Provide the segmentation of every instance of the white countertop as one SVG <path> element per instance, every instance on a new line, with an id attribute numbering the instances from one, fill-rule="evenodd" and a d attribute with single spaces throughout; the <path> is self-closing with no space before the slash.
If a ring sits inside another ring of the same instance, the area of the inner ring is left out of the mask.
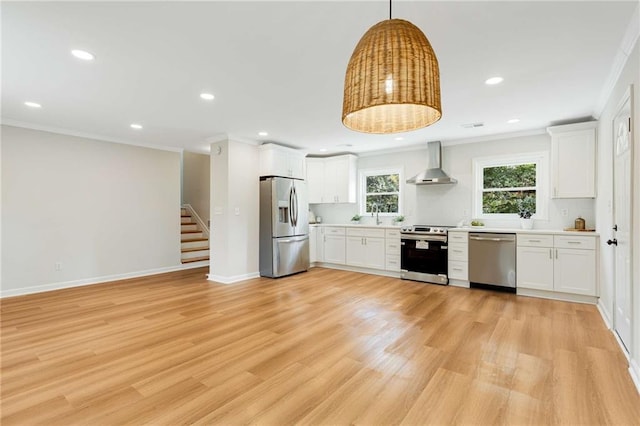
<path id="1" fill-rule="evenodd" d="M 554 229 L 533 229 L 511 228 L 502 228 L 480 227 L 461 227 L 457 228 L 450 228 L 448 232 L 484 232 L 507 233 L 530 234 L 543 234 L 562 235 L 585 236 L 595 237 L 600 235 L 596 232 L 578 231 L 569 231 Z"/>
<path id="2" fill-rule="evenodd" d="M 511 228 L 474 227 L 471 227 L 463 227 L 449 228 L 448 232 L 483 232 L 506 233 L 529 234 L 541 234 L 564 235 L 595 237 L 600 235 L 596 232 L 568 231 L 557 229 L 533 229 Z M 310 224 L 311 227 L 330 227 L 369 228 L 392 229 L 400 229 L 403 225 L 393 225 L 383 224 L 379 225 L 369 224 L 320 223 L 318 224 Z"/>
<path id="3" fill-rule="evenodd" d="M 371 224 L 350 224 L 352 223 L 345 224 L 318 223 L 314 224 L 309 224 L 309 226 L 314 226 L 337 227 L 342 227 L 365 228 L 369 228 L 390 229 L 399 229 L 404 225 L 395 225 L 383 224 L 379 225 Z"/>

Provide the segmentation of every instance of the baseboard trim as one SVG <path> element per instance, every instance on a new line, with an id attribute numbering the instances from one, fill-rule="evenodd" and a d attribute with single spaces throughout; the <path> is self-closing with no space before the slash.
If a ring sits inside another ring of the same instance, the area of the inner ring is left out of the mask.
<path id="1" fill-rule="evenodd" d="M 611 318 L 608 311 L 605 306 L 601 303 L 601 299 L 599 299 L 597 305 L 596 305 L 599 312 L 605 324 L 609 330 L 612 330 L 612 323 Z"/>
<path id="2" fill-rule="evenodd" d="M 209 261 L 202 261 L 188 264 L 165 267 L 127 273 L 110 275 L 85 279 L 62 282 L 11 290 L 0 290 L 0 298 L 12 297 L 64 289 L 69 288 L 98 284 L 126 279 L 135 278 L 183 270 L 192 269 L 209 265 Z"/>
<path id="3" fill-rule="evenodd" d="M 469 281 L 454 279 L 449 279 L 449 285 L 455 287 L 466 288 L 470 288 L 470 283 Z"/>
<path id="4" fill-rule="evenodd" d="M 633 358 L 632 360 L 631 358 L 629 365 L 629 373 L 634 383 L 639 394 L 640 394 L 640 367 Z"/>
<path id="5" fill-rule="evenodd" d="M 224 276 L 212 274 L 207 274 L 207 280 L 218 283 L 223 284 L 233 284 L 238 282 L 245 281 L 251 279 L 257 278 L 260 276 L 258 271 L 253 273 L 230 276 Z"/>
<path id="6" fill-rule="evenodd" d="M 331 269 L 335 269 L 353 272 L 364 273 L 369 274 L 389 277 L 396 278 L 400 278 L 400 271 L 391 271 L 374 269 L 357 267 L 329 263 L 321 262 L 315 262 L 313 266 L 320 267 Z"/>
<path id="7" fill-rule="evenodd" d="M 516 295 L 522 296 L 535 297 L 570 302 L 597 305 L 598 301 L 598 297 L 592 296 L 565 293 L 531 289 L 522 288 L 518 287 L 516 291 Z"/>

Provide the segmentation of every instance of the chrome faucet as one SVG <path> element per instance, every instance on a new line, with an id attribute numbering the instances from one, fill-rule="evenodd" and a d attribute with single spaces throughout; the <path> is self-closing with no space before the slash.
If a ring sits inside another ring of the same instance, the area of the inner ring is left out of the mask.
<path id="1" fill-rule="evenodd" d="M 374 214 L 374 210 L 375 208 L 376 221 L 376 225 L 380 225 L 381 223 L 380 219 L 379 218 L 379 206 L 377 203 L 373 203 L 372 206 L 372 212 L 371 214 L 372 218 Z"/>

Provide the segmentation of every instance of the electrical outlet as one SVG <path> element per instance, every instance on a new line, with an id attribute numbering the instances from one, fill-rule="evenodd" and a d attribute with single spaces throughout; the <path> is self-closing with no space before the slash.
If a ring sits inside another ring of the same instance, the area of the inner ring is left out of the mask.
<path id="1" fill-rule="evenodd" d="M 240 209 L 239 207 L 235 207 L 234 212 L 236 216 L 239 216 L 240 214 Z"/>
<path id="2" fill-rule="evenodd" d="M 569 209 L 562 209 L 561 212 L 561 216 L 566 217 L 567 217 L 569 213 L 568 210 Z"/>
<path id="3" fill-rule="evenodd" d="M 55 271 L 61 271 L 62 269 L 62 263 L 60 262 L 55 262 Z"/>

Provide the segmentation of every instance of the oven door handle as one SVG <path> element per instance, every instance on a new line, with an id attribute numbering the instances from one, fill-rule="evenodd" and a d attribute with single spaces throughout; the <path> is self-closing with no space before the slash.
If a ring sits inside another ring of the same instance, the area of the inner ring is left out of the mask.
<path id="1" fill-rule="evenodd" d="M 444 236 L 434 236 L 414 235 L 410 235 L 404 234 L 402 235 L 401 236 L 401 240 L 410 240 L 421 241 L 442 242 L 446 242 L 448 237 Z"/>

